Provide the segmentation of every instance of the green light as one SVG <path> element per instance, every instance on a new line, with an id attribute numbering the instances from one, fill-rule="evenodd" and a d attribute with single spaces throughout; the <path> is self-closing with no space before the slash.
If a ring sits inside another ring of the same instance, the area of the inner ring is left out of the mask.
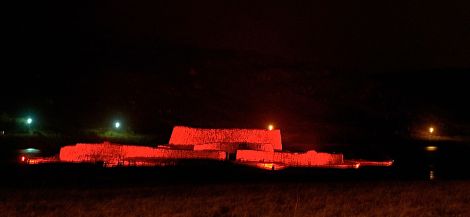
<path id="1" fill-rule="evenodd" d="M 116 129 L 120 128 L 121 125 L 119 121 L 115 122 L 114 126 L 115 126 Z"/>
<path id="2" fill-rule="evenodd" d="M 32 124 L 33 120 L 32 118 L 27 118 L 26 122 L 28 125 Z"/>

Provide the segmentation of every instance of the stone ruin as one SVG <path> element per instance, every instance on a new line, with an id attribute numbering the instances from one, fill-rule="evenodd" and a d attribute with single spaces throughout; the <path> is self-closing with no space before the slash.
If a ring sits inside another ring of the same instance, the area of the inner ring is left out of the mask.
<path id="1" fill-rule="evenodd" d="M 298 153 L 282 152 L 281 134 L 279 130 L 249 129 L 208 129 L 194 128 L 182 126 L 176 126 L 173 130 L 168 145 L 153 147 L 113 144 L 107 142 L 96 144 L 88 144 L 82 143 L 61 148 L 59 157 L 62 162 L 103 162 L 109 165 L 135 165 L 142 162 L 146 162 L 157 160 L 199 159 L 214 160 L 229 160 L 241 163 L 273 163 L 288 166 L 311 166 L 334 165 L 344 164 L 343 155 L 339 154 L 319 153 L 313 150 L 303 153 Z"/>

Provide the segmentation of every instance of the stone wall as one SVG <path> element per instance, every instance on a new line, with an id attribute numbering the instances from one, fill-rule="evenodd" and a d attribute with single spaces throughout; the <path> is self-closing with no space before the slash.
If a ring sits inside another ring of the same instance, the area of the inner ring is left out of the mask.
<path id="1" fill-rule="evenodd" d="M 236 156 L 236 160 L 243 162 L 260 162 L 279 163 L 292 166 L 315 166 L 337 164 L 343 164 L 343 154 L 337 154 L 319 153 L 315 151 L 309 151 L 305 153 L 298 153 L 276 152 L 268 152 L 252 150 L 238 150 Z"/>
<path id="2" fill-rule="evenodd" d="M 245 149 L 250 150 L 269 151 L 274 152 L 273 145 L 268 143 L 263 144 L 259 143 L 248 143 L 250 144 L 244 143 L 206 143 L 208 144 L 204 144 L 196 145 L 194 146 L 194 150 L 219 150 L 231 153 L 235 153 L 237 150 L 241 149 L 241 150 Z"/>
<path id="3" fill-rule="evenodd" d="M 280 130 L 249 129 L 209 129 L 193 128 L 181 126 L 177 126 L 173 128 L 169 144 L 174 145 L 199 145 L 219 143 L 233 144 L 237 143 L 241 144 L 243 143 L 250 144 L 271 144 L 273 150 L 282 150 L 281 135 Z"/>
<path id="4" fill-rule="evenodd" d="M 160 148 L 126 145 L 113 144 L 104 142 L 97 144 L 81 143 L 71 146 L 66 146 L 61 148 L 59 156 L 60 160 L 66 162 L 97 162 L 101 161 L 113 164 L 120 161 L 125 161 L 132 158 L 179 159 L 205 159 L 224 160 L 226 156 L 225 152 L 221 151 L 207 150 L 203 151 L 183 150 L 179 150 Z"/>

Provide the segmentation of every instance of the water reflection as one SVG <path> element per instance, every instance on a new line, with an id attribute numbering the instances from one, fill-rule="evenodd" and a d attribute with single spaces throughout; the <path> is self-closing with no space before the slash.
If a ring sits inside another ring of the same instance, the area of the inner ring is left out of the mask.
<path id="1" fill-rule="evenodd" d="M 426 157 L 427 161 L 426 163 L 428 166 L 427 170 L 428 180 L 432 181 L 436 179 L 436 169 L 435 165 L 437 162 L 438 147 L 435 145 L 428 145 L 426 146 L 425 147 L 425 151 L 427 152 Z"/>
<path id="2" fill-rule="evenodd" d="M 431 180 L 431 181 L 435 179 L 435 171 L 432 169 L 430 169 L 429 172 L 429 180 Z"/>
<path id="3" fill-rule="evenodd" d="M 426 151 L 431 152 L 437 151 L 437 146 L 434 146 L 430 145 L 432 146 L 427 146 L 425 147 Z"/>

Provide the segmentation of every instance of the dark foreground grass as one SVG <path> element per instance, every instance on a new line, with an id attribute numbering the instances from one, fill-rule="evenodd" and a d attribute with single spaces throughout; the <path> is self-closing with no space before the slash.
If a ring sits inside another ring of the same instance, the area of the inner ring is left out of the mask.
<path id="1" fill-rule="evenodd" d="M 383 181 L 357 181 L 353 182 L 309 182 L 305 183 L 285 182 L 194 184 L 159 184 L 154 186 L 138 187 L 121 187 L 117 186 L 105 188 L 78 187 L 42 188 L 9 188 L 0 190 L 0 216 L 50 216 L 54 217 L 65 216 L 111 216 L 115 217 L 134 216 L 290 216 L 458 216 L 466 217 L 470 215 L 470 181 L 445 181 L 437 182 L 415 181 L 388 182 Z"/>

